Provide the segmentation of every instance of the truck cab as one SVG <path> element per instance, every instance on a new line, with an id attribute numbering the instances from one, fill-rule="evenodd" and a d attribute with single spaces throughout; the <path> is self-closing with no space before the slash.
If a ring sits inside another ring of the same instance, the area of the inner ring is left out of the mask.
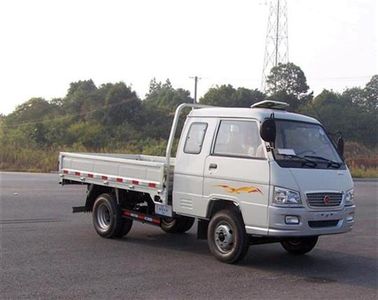
<path id="1" fill-rule="evenodd" d="M 193 110 L 188 116 L 178 145 L 174 175 L 173 198 L 173 211 L 178 214 L 198 217 L 209 221 L 217 211 L 231 208 L 241 216 L 241 221 L 247 235 L 256 239 L 260 237 L 286 239 L 288 249 L 303 241 L 308 241 L 314 245 L 319 235 L 342 233 L 350 230 L 354 222 L 353 181 L 344 161 L 334 144 L 319 121 L 310 117 L 286 111 L 284 103 L 265 101 L 250 108 L 205 108 Z M 218 237 L 227 235 L 227 231 L 232 232 L 232 226 L 224 226 L 221 221 L 213 233 Z M 264 139 L 264 130 L 270 132 L 274 129 L 274 137 Z M 223 251 L 220 242 L 214 248 Z M 299 252 L 305 250 L 297 247 Z"/>

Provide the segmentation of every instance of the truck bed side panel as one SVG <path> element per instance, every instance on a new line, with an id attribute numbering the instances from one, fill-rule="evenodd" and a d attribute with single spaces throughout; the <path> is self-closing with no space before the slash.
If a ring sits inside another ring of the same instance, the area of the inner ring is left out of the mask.
<path id="1" fill-rule="evenodd" d="M 152 197 L 156 195 L 160 195 L 164 187 L 165 173 L 165 167 L 164 160 L 160 157 L 137 155 L 121 155 L 103 154 L 65 153 L 60 153 L 60 164 L 59 171 L 61 178 L 86 183 L 90 183 L 144 192 L 150 193 Z M 173 172 L 173 166 L 170 171 Z M 174 165 L 174 159 L 172 161 Z"/>

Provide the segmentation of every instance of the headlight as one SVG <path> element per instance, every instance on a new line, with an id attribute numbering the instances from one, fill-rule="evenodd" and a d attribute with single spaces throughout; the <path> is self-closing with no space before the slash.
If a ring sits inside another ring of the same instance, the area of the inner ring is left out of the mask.
<path id="1" fill-rule="evenodd" d="M 352 189 L 350 190 L 348 190 L 345 194 L 345 206 L 349 206 L 354 205 L 354 190 Z"/>
<path id="2" fill-rule="evenodd" d="M 279 187 L 274 187 L 273 200 L 273 204 L 279 206 L 293 206 L 295 207 L 302 206 L 302 203 L 299 192 Z"/>

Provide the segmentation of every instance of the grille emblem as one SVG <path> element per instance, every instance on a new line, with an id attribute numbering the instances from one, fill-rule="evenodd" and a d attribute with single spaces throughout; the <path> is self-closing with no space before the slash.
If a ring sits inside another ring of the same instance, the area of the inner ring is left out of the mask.
<path id="1" fill-rule="evenodd" d="M 327 195 L 325 195 L 323 199 L 324 204 L 327 205 L 330 203 L 330 197 Z"/>

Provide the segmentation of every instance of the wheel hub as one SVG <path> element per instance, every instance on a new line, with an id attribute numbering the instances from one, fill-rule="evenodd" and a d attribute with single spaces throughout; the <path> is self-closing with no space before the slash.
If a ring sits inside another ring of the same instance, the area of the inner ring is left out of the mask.
<path id="1" fill-rule="evenodd" d="M 110 226 L 111 220 L 109 208 L 104 204 L 102 204 L 99 208 L 98 206 L 97 215 L 98 226 L 99 226 L 101 230 L 106 231 Z"/>
<path id="2" fill-rule="evenodd" d="M 224 253 L 229 252 L 232 248 L 234 244 L 234 238 L 232 230 L 230 225 L 228 224 L 220 224 L 216 227 L 215 234 L 215 243 L 219 250 Z"/>

